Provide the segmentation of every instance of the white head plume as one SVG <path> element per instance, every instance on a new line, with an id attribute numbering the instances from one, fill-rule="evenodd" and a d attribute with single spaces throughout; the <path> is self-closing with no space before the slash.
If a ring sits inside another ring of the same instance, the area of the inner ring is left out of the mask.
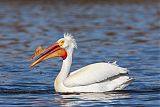
<path id="1" fill-rule="evenodd" d="M 74 48 L 77 48 L 77 44 L 76 41 L 72 35 L 68 33 L 64 33 L 64 38 L 73 43 Z"/>

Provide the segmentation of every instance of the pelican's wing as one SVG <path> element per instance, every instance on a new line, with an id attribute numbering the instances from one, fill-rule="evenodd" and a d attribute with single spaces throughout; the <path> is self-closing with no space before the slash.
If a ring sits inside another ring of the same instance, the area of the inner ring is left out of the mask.
<path id="1" fill-rule="evenodd" d="M 113 63 L 102 63 L 104 62 L 100 63 L 91 64 L 75 71 L 73 72 L 68 76 L 64 82 L 65 86 L 71 87 L 78 86 L 82 86 L 89 85 L 94 83 L 104 81 L 102 80 L 107 80 L 107 79 L 120 74 L 126 74 L 128 70 L 125 68 L 119 67 L 117 64 Z"/>

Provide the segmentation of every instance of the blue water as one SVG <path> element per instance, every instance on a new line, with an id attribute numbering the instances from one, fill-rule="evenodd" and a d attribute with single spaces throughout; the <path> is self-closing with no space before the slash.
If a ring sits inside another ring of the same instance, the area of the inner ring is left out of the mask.
<path id="1" fill-rule="evenodd" d="M 85 3 L 85 2 L 74 3 L 52 2 L 48 0 L 46 2 L 18 1 L 13 0 L 13 1 L 0 2 L 0 106 L 4 107 L 11 106 L 58 106 L 119 106 L 160 106 L 160 48 L 160 6 L 156 3 L 119 3 L 105 2 L 99 3 L 89 2 Z M 26 62 L 32 55 L 36 48 L 39 46 L 47 47 L 62 37 L 64 32 L 68 32 L 73 34 L 77 41 L 78 47 L 74 53 L 73 64 L 71 70 L 72 71 L 92 63 L 104 61 L 117 61 L 120 66 L 128 68 L 130 76 L 135 78 L 135 81 L 127 88 L 121 91 L 101 93 L 62 94 L 59 94 L 54 92 L 53 82 L 61 67 L 62 61 L 61 59 L 50 59 L 47 61 L 41 63 L 35 68 L 29 68 L 30 62 Z"/>

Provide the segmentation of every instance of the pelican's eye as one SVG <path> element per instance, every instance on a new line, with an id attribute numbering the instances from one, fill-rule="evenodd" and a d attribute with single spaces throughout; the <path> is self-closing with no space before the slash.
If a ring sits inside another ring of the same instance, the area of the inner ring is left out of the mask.
<path id="1" fill-rule="evenodd" d="M 59 44 L 61 47 L 64 43 L 64 40 L 63 40 L 59 42 Z"/>

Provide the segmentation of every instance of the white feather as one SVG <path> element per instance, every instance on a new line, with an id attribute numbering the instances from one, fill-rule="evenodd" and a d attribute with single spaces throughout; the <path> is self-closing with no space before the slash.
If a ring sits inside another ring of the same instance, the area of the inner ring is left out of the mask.
<path id="1" fill-rule="evenodd" d="M 127 73 L 128 70 L 121 67 L 117 66 L 113 64 L 107 63 L 102 63 L 104 62 L 100 63 L 91 64 L 75 71 L 70 74 L 66 79 L 64 82 L 65 85 L 69 87 L 81 86 L 88 85 L 98 82 L 105 80 L 109 78 L 117 75 L 121 73 Z"/>
<path id="2" fill-rule="evenodd" d="M 76 41 L 72 35 L 68 33 L 64 33 L 64 38 L 71 42 L 72 43 L 73 43 L 74 48 L 77 48 L 77 44 Z"/>

